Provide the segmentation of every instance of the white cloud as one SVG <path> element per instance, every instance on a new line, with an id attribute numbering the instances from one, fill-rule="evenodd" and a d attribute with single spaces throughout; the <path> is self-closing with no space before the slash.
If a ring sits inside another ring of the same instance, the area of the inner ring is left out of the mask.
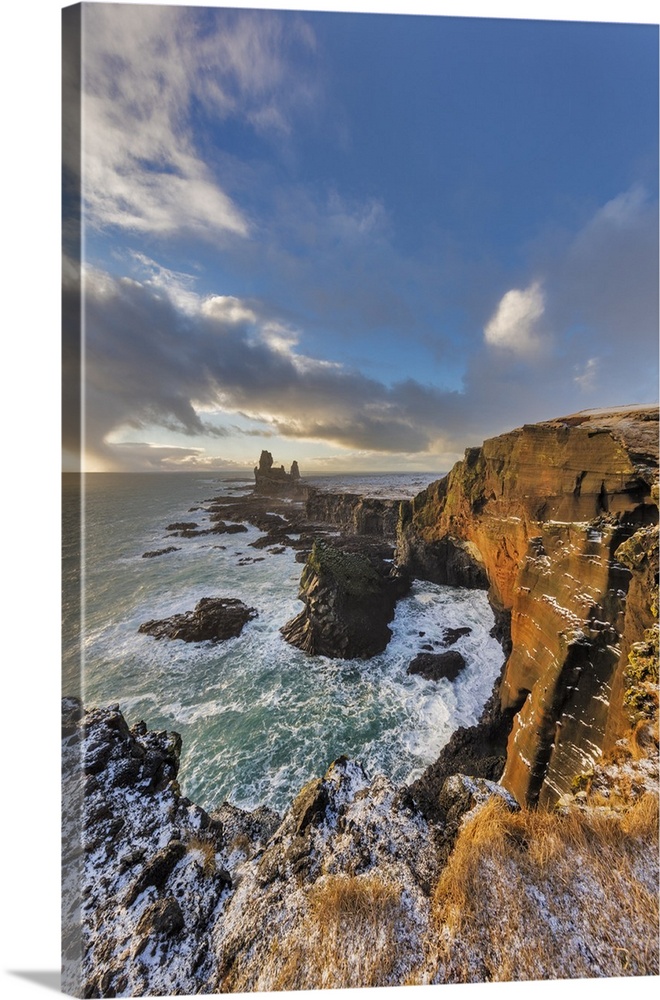
<path id="1" fill-rule="evenodd" d="M 621 193 L 606 203 L 596 213 L 581 234 L 582 238 L 587 234 L 613 228 L 625 229 L 636 226 L 638 220 L 645 214 L 647 207 L 647 197 L 644 188 L 640 185 L 635 185 L 631 188 Z"/>
<path id="2" fill-rule="evenodd" d="M 195 276 L 187 273 L 173 270 L 163 266 L 146 255 L 135 251 L 130 251 L 129 254 L 138 270 L 145 278 L 143 283 L 153 288 L 162 290 L 176 305 L 181 310 L 186 313 L 193 313 L 199 310 L 199 296 L 194 290 Z M 123 280 L 128 281 L 133 280 L 125 277 Z"/>
<path id="3" fill-rule="evenodd" d="M 180 231 L 213 241 L 226 234 L 244 237 L 250 233 L 250 222 L 206 163 L 193 138 L 189 117 L 194 103 L 218 122 L 230 116 L 249 122 L 258 131 L 288 132 L 291 107 L 311 99 L 309 82 L 296 86 L 284 57 L 286 46 L 297 45 L 308 51 L 314 42 L 308 25 L 284 35 L 281 20 L 274 15 L 219 10 L 202 17 L 184 8 L 106 4 L 86 6 L 83 13 L 83 187 L 87 225 L 100 227 L 115 226 L 136 232 L 170 236 Z"/>
<path id="4" fill-rule="evenodd" d="M 535 282 L 526 289 L 512 289 L 503 296 L 494 314 L 484 328 L 484 338 L 487 344 L 495 347 L 509 350 L 517 354 L 528 356 L 536 354 L 541 344 L 538 322 L 543 315 L 545 308 L 545 297 L 539 282 Z"/>
<path id="5" fill-rule="evenodd" d="M 581 372 L 575 376 L 573 381 L 583 390 L 590 390 L 594 388 L 596 383 L 599 363 L 598 358 L 593 357 L 588 359 Z"/>
<path id="6" fill-rule="evenodd" d="M 222 323 L 228 323 L 232 325 L 256 322 L 256 313 L 240 299 L 234 296 L 218 295 L 213 295 L 208 297 L 201 303 L 200 310 L 204 316 Z"/>

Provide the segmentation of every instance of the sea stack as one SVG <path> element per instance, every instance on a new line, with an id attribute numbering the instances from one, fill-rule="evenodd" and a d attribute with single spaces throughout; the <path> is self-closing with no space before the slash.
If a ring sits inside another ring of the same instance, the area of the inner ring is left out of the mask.
<path id="1" fill-rule="evenodd" d="M 297 461 L 292 462 L 291 470 L 287 473 L 283 465 L 275 467 L 272 454 L 266 450 L 262 450 L 258 466 L 254 467 L 255 483 L 255 493 L 267 495 L 301 495 L 301 480 L 299 468 Z"/>

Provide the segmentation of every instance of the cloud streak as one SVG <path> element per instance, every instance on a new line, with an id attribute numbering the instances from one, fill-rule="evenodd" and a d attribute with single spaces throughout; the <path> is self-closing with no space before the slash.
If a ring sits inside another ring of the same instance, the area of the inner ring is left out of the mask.
<path id="1" fill-rule="evenodd" d="M 84 152 L 83 186 L 88 224 L 99 228 L 111 227 L 162 237 L 188 234 L 207 241 L 249 236 L 252 224 L 205 158 L 191 126 L 194 106 L 213 123 L 236 118 L 261 134 L 287 133 L 296 107 L 313 101 L 313 85 L 291 77 L 285 55 L 291 46 L 312 52 L 315 42 L 311 29 L 300 19 L 290 20 L 286 34 L 282 20 L 265 12 L 257 19 L 247 12 L 210 10 L 194 20 L 185 9 L 143 6 L 89 5 L 83 12 L 85 62 L 83 72 Z"/>

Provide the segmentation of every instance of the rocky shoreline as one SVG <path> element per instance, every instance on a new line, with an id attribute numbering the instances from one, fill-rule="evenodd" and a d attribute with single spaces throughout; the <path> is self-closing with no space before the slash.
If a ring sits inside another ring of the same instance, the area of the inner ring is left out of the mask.
<path id="1" fill-rule="evenodd" d="M 283 817 L 263 808 L 249 814 L 227 803 L 211 815 L 181 796 L 176 779 L 181 746 L 176 734 L 150 732 L 143 722 L 129 729 L 117 706 L 86 711 L 71 698 L 64 701 L 65 821 L 70 832 L 65 854 L 65 977 L 72 992 L 87 996 L 240 991 L 454 981 L 439 957 L 434 899 L 469 817 L 493 802 L 508 811 L 558 804 L 565 810 L 579 809 L 603 755 L 634 742 L 635 780 L 627 781 L 627 809 L 657 789 L 657 698 L 658 504 L 657 409 L 573 416 L 519 429 L 469 450 L 449 475 L 408 502 L 367 500 L 351 494 L 323 495 L 306 487 L 298 472 L 275 471 L 276 488 L 267 492 L 274 465 L 266 452 L 255 472 L 258 488 L 248 496 L 210 498 L 200 506 L 212 527 L 174 523 L 170 532 L 181 539 L 254 525 L 264 532 L 251 546 L 274 554 L 290 546 L 303 566 L 300 591 L 304 610 L 281 628 L 285 638 L 312 655 L 368 657 L 386 644 L 395 604 L 415 576 L 488 591 L 506 661 L 477 726 L 457 729 L 435 762 L 411 786 L 396 787 L 382 775 L 369 781 L 358 763 L 342 758 L 302 789 Z M 238 631 L 232 599 L 222 598 L 212 628 L 197 628 L 200 608 L 143 627 L 152 634 L 188 641 L 223 641 L 227 612 Z M 421 640 L 410 666 L 430 678 L 455 675 L 461 668 L 448 631 L 439 650 Z M 326 955 L 335 913 L 348 907 L 353 967 L 342 974 L 341 948 L 313 973 L 313 954 Z M 593 975 L 623 975 L 615 957 L 609 967 L 595 963 Z M 657 974 L 657 950 L 638 968 L 637 974 Z M 600 768 L 599 800 L 614 802 Z M 389 930 L 374 948 L 373 921 Z"/>
<path id="2" fill-rule="evenodd" d="M 182 744 L 176 733 L 150 732 L 142 722 L 129 729 L 117 705 L 84 712 L 76 699 L 63 700 L 64 789 L 70 835 L 65 845 L 65 873 L 80 880 L 67 894 L 69 926 L 65 920 L 65 979 L 71 992 L 87 997 L 206 992 L 268 988 L 258 977 L 267 973 L 275 925 L 303 918 L 305 895 L 332 877 L 356 878 L 367 873 L 406 894 L 399 911 L 402 952 L 397 958 L 400 974 L 412 969 L 418 957 L 420 934 L 429 921 L 429 898 L 444 858 L 449 854 L 462 815 L 492 795 L 500 796 L 510 810 L 519 808 L 512 797 L 493 782 L 476 778 L 445 783 L 442 801 L 444 822 L 430 821 L 408 790 L 379 775 L 370 782 L 359 764 L 342 757 L 333 763 L 325 775 L 306 784 L 283 817 L 263 807 L 249 813 L 227 803 L 210 814 L 181 795 L 176 781 Z M 76 851 L 81 835 L 74 822 L 82 815 L 82 857 Z"/>

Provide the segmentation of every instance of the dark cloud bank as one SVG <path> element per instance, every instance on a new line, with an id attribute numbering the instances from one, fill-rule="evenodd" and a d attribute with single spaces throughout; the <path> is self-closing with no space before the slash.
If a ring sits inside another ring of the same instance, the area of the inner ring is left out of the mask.
<path id="1" fill-rule="evenodd" d="M 157 459 L 200 453 L 211 440 L 233 432 L 206 419 L 210 412 L 237 413 L 268 424 L 272 433 L 291 438 L 312 439 L 384 455 L 428 455 L 429 467 L 437 466 L 436 456 L 456 456 L 467 446 L 523 422 L 551 417 L 586 407 L 652 401 L 657 394 L 657 208 L 634 190 L 603 207 L 537 281 L 543 292 L 543 312 L 534 319 L 538 351 L 516 350 L 515 332 L 500 348 L 483 342 L 467 363 L 462 392 L 449 392 L 405 378 L 389 386 L 343 366 L 306 356 L 291 331 L 259 312 L 259 304 L 231 301 L 231 308 L 216 308 L 212 301 L 189 296 L 183 303 L 168 287 L 90 271 L 86 279 L 83 324 L 86 358 L 84 373 L 86 450 L 116 468 L 132 467 L 148 449 L 107 444 L 107 437 L 119 428 L 141 429 L 156 425 L 196 438 L 190 449 L 161 450 Z M 72 404 L 65 412 L 65 444 L 75 451 L 77 359 L 66 343 L 75 338 L 75 284 L 65 287 L 65 396 Z M 405 334 L 402 330 L 402 356 L 405 360 Z"/>

